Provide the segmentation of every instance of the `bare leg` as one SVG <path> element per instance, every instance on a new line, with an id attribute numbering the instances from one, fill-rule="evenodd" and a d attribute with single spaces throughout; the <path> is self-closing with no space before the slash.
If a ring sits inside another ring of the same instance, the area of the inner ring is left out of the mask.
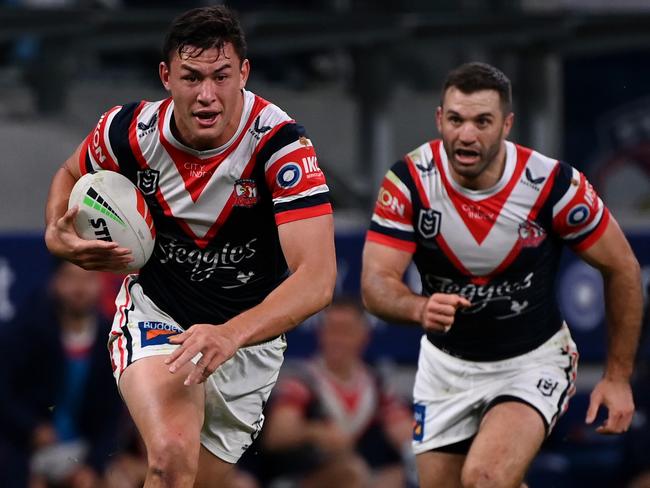
<path id="1" fill-rule="evenodd" d="M 537 453 L 545 437 L 544 424 L 541 417 L 531 406 L 518 402 L 505 402 L 495 406 L 488 411 L 481 422 L 478 433 L 471 446 L 462 471 L 462 486 L 466 488 L 496 488 L 521 487 L 528 467 Z"/>
<path id="2" fill-rule="evenodd" d="M 215 456 L 203 446 L 201 445 L 199 457 L 199 466 L 198 473 L 194 487 L 195 488 L 232 487 L 236 486 L 236 472 L 234 468 L 234 464 L 229 463 Z"/>
<path id="3" fill-rule="evenodd" d="M 161 355 L 141 359 L 130 365 L 124 372 L 120 380 L 120 390 L 135 423 L 144 441 L 147 452 L 148 468 L 144 488 L 192 488 L 197 472 L 199 462 L 200 432 L 204 418 L 204 385 L 183 386 L 183 382 L 193 365 L 189 364 L 175 374 L 171 374 L 164 362 L 166 356 Z"/>
<path id="4" fill-rule="evenodd" d="M 454 454 L 435 451 L 431 451 L 416 455 L 416 459 L 419 481 L 419 487 L 424 488 L 461 488 L 461 472 L 465 456 L 458 454 Z"/>

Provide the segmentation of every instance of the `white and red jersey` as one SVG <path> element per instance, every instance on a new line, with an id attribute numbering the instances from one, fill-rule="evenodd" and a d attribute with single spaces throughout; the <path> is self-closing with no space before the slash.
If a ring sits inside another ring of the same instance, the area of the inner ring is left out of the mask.
<path id="1" fill-rule="evenodd" d="M 177 140 L 171 130 L 174 104 L 171 98 L 155 102 L 144 101 L 112 108 L 101 117 L 96 127 L 85 140 L 79 162 L 82 174 L 94 170 L 105 169 L 123 173 L 141 190 L 152 214 L 157 234 L 154 254 L 140 272 L 138 280 L 147 296 L 185 328 L 195 323 L 221 323 L 261 302 L 289 273 L 279 242 L 277 225 L 331 213 L 328 188 L 313 146 L 302 127 L 276 106 L 248 91 L 244 91 L 244 108 L 238 129 L 229 142 L 220 147 L 205 151 L 193 150 Z"/>
<path id="2" fill-rule="evenodd" d="M 495 360 L 515 356 L 531 350 L 543 343 L 560 329 L 562 319 L 555 299 L 554 282 L 564 243 L 577 251 L 586 249 L 602 235 L 608 223 L 609 212 L 584 175 L 569 165 L 510 142 L 506 142 L 506 162 L 502 177 L 493 188 L 475 191 L 463 187 L 452 179 L 446 153 L 440 139 L 421 146 L 393 165 L 384 178 L 366 239 L 411 253 L 421 276 L 424 294 L 457 293 L 469 298 L 473 306 L 457 311 L 454 325 L 447 334 L 428 333 L 429 340 L 444 351 L 469 360 Z"/>

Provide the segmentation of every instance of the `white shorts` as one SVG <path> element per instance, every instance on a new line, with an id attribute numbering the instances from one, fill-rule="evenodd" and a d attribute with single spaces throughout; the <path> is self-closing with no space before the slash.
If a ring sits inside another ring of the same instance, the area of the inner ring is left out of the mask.
<path id="1" fill-rule="evenodd" d="M 568 328 L 566 324 L 546 342 L 531 352 L 505 360 L 486 362 L 467 361 L 450 355 L 437 348 L 423 335 L 414 387 L 414 407 L 415 425 L 413 439 L 413 451 L 417 454 L 470 439 L 477 433 L 480 422 L 486 411 L 494 405 L 505 400 L 519 401 L 529 405 L 542 416 L 548 436 L 558 417 L 566 411 L 570 397 L 574 394 L 578 357 L 576 346 L 570 335 Z"/>
<path id="2" fill-rule="evenodd" d="M 205 418 L 201 434 L 201 443 L 216 456 L 230 463 L 236 463 L 261 430 L 264 421 L 263 408 L 277 379 L 283 361 L 286 342 L 284 335 L 261 344 L 240 348 L 234 356 L 220 366 L 205 382 Z M 131 364 L 141 358 L 159 355 L 168 355 L 179 346 L 168 343 L 169 336 L 184 330 L 168 315 L 157 307 L 144 293 L 137 281 L 137 275 L 129 275 L 125 279 L 116 299 L 117 309 L 108 343 L 115 378 L 118 383 L 122 372 Z M 193 361 L 198 361 L 199 355 Z"/>

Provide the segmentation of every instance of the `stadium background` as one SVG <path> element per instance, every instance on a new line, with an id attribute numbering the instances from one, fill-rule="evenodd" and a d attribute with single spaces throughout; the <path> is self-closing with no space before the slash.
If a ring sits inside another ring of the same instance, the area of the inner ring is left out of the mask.
<path id="1" fill-rule="evenodd" d="M 573 164 L 587 175 L 621 223 L 641 263 L 645 289 L 650 281 L 650 4 L 646 1 L 554 0 L 370 1 L 356 0 L 302 1 L 240 1 L 228 2 L 239 11 L 248 36 L 252 73 L 248 88 L 279 105 L 308 128 L 331 187 L 337 222 L 338 292 L 357 293 L 359 285 L 360 253 L 378 182 L 390 163 L 423 141 L 437 136 L 433 117 L 445 71 L 467 60 L 483 60 L 501 67 L 513 80 L 515 125 L 511 139 Z M 51 264 L 42 239 L 44 201 L 52 175 L 108 107 L 144 98 L 154 100 L 165 97 L 156 75 L 162 31 L 177 12 L 206 2 L 158 2 L 142 0 L 6 0 L 0 6 L 0 325 L 12 319 L 31 292 L 46 281 Z M 558 282 L 558 296 L 582 354 L 578 395 L 533 468 L 531 486 L 615 486 L 625 470 L 625 438 L 601 438 L 581 425 L 589 390 L 601 373 L 605 339 L 600 274 L 567 253 Z M 419 331 L 377 321 L 367 357 L 386 371 L 404 394 L 409 395 L 417 351 Z M 291 333 L 289 356 L 306 356 L 314 349 L 313 324 L 308 323 Z M 638 359 L 648 363 L 650 351 L 644 346 Z M 406 278 L 417 288 L 415 271 Z"/>

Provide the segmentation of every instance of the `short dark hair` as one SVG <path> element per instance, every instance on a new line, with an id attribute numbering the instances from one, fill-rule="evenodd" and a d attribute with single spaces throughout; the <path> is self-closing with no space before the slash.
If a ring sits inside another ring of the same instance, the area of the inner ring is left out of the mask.
<path id="1" fill-rule="evenodd" d="M 237 15 L 234 11 L 223 5 L 216 5 L 191 9 L 177 16 L 170 26 L 165 38 L 162 49 L 162 58 L 169 65 L 173 51 L 181 55 L 187 46 L 197 48 L 196 52 L 191 53 L 191 56 L 198 56 L 205 50 L 215 48 L 222 50 L 226 42 L 230 42 L 242 62 L 247 58 L 247 46 L 244 32 L 241 26 Z"/>
<path id="2" fill-rule="evenodd" d="M 507 76 L 500 70 L 493 66 L 486 63 L 478 62 L 470 62 L 461 65 L 451 71 L 448 75 L 443 86 L 441 97 L 441 107 L 447 90 L 453 86 L 465 94 L 471 94 L 483 90 L 494 90 L 499 94 L 503 111 L 506 113 L 510 112 L 512 104 L 512 92 L 511 83 Z"/>

